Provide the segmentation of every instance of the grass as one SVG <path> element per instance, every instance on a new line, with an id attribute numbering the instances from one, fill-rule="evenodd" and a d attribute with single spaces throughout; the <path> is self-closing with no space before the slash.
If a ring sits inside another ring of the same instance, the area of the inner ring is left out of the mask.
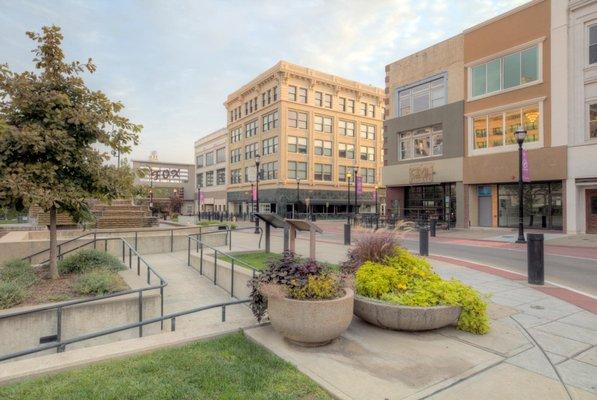
<path id="1" fill-rule="evenodd" d="M 172 399 L 195 399 L 208 400 L 231 399 L 272 400 L 276 399 L 325 400 L 332 399 L 329 395 L 294 367 L 261 347 L 250 342 L 239 333 L 204 342 L 198 342 L 178 348 L 160 350 L 149 354 L 97 364 L 80 369 L 0 388 L 0 399 L 20 400 L 119 399 L 151 400 Z"/>
<path id="2" fill-rule="evenodd" d="M 283 256 L 278 253 L 252 252 L 248 252 L 242 253 L 233 254 L 234 258 L 245 262 L 252 266 L 256 269 L 261 271 L 265 269 L 269 260 L 279 259 Z M 339 271 L 339 267 L 338 265 L 320 261 L 317 261 L 324 265 L 331 270 Z M 227 262 L 231 261 L 229 257 L 224 255 L 220 255 L 219 259 Z"/>

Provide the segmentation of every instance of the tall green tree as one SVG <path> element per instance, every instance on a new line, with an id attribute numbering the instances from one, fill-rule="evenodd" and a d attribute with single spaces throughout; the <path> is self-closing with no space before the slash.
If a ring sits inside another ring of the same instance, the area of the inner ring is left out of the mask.
<path id="1" fill-rule="evenodd" d="M 130 195 L 133 180 L 130 169 L 108 165 L 109 153 L 113 150 L 126 155 L 137 142 L 142 126 L 133 123 L 120 114 L 124 107 L 122 103 L 112 101 L 102 92 L 89 89 L 81 76 L 85 72 L 92 73 L 97 69 L 90 58 L 85 64 L 78 61 L 67 62 L 61 46 L 63 39 L 60 28 L 56 26 L 43 27 L 41 33 L 27 32 L 27 36 L 35 42 L 37 47 L 33 50 L 35 70 L 18 73 L 10 70 L 7 64 L 0 65 L 0 206 L 13 206 L 20 210 L 36 204 L 50 214 L 50 274 L 52 278 L 58 278 L 56 220 L 57 212 L 66 212 L 76 221 L 84 221 L 92 218 L 86 199 L 94 198 L 106 201 Z"/>

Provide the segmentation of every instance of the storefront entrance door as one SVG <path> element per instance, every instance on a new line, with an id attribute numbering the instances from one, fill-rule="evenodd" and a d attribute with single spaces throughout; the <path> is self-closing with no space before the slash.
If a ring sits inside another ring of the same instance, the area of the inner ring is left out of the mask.
<path id="1" fill-rule="evenodd" d="M 586 232 L 589 233 L 597 234 L 597 189 L 590 190 L 586 190 L 586 223 L 587 227 Z"/>

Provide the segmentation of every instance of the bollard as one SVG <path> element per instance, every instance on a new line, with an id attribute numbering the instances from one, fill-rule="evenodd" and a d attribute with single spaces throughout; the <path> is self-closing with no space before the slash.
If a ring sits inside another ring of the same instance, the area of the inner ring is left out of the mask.
<path id="1" fill-rule="evenodd" d="M 346 245 L 350 245 L 351 243 L 351 227 L 350 223 L 346 223 L 345 225 L 344 223 L 344 244 Z"/>
<path id="2" fill-rule="evenodd" d="M 432 237 L 436 237 L 436 230 L 437 220 L 435 219 L 431 219 L 430 224 L 430 236 Z"/>
<path id="3" fill-rule="evenodd" d="M 429 254 L 429 242 L 428 229 L 426 228 L 421 228 L 419 232 L 420 232 L 420 249 L 419 254 L 422 256 L 428 256 Z"/>
<path id="4" fill-rule="evenodd" d="M 527 255 L 528 277 L 528 284 L 543 285 L 544 283 L 544 234 L 527 234 Z"/>

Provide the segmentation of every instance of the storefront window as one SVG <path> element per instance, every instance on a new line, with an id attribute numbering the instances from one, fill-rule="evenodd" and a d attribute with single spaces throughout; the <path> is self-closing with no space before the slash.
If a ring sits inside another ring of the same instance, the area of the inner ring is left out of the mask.
<path id="1" fill-rule="evenodd" d="M 453 182 L 439 185 L 413 186 L 405 188 L 405 200 L 404 215 L 407 220 L 421 222 L 425 222 L 432 218 L 437 218 L 438 221 L 445 222 L 449 221 L 450 226 L 454 226 L 456 222 L 456 216 L 455 212 L 456 208 L 455 185 Z"/>
<path id="2" fill-rule="evenodd" d="M 563 225 L 562 202 L 562 186 L 561 182 L 547 182 L 545 183 L 533 183 L 524 185 L 523 194 L 523 222 L 526 227 L 533 228 L 556 229 L 562 229 Z M 498 186 L 499 206 L 499 218 L 498 222 L 500 227 L 516 227 L 518 224 L 518 211 L 519 201 L 517 184 L 507 184 Z"/>

